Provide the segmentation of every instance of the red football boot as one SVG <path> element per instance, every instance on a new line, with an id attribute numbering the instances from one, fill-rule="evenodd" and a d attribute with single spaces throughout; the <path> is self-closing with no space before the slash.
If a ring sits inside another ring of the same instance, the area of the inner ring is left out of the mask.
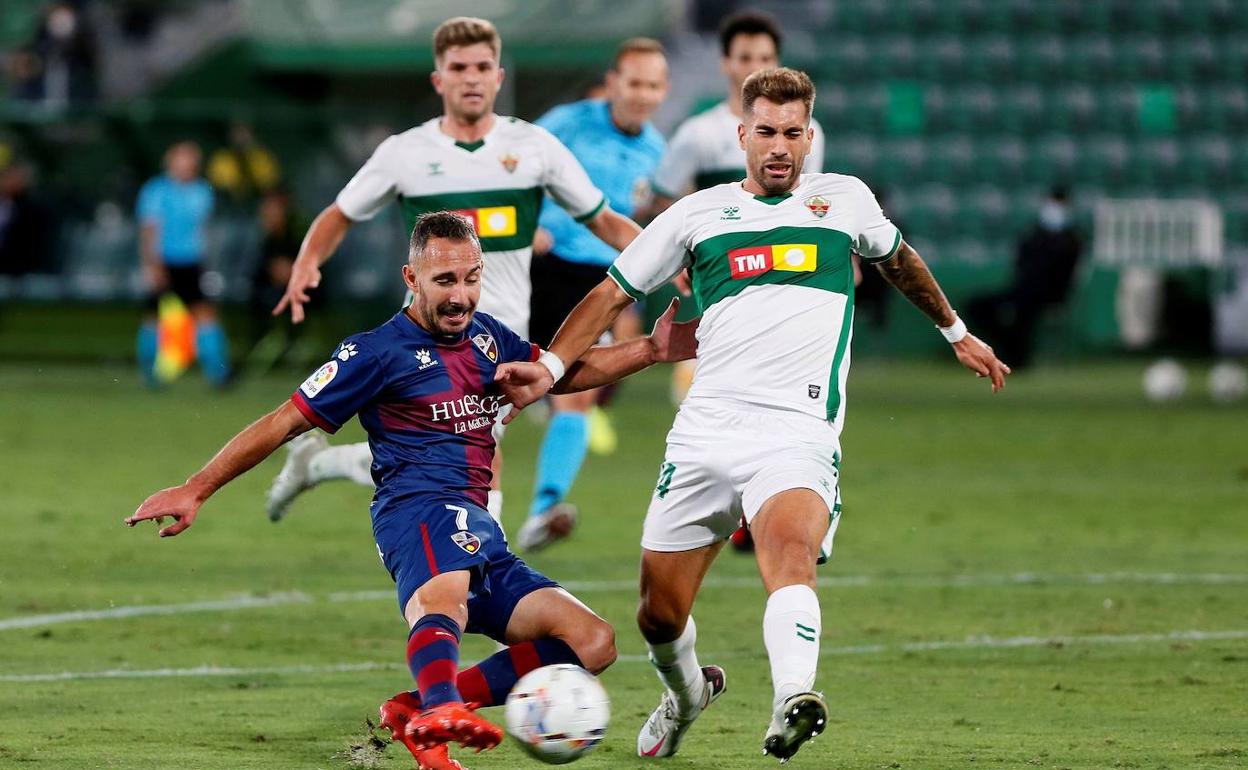
<path id="1" fill-rule="evenodd" d="M 466 770 L 460 763 L 449 757 L 449 750 L 445 743 L 429 748 L 422 748 L 406 734 L 406 726 L 410 719 L 421 710 L 419 699 L 407 691 L 398 694 L 384 703 L 379 709 L 381 726 L 390 730 L 392 741 L 402 742 L 413 755 L 420 770 Z"/>
<path id="2" fill-rule="evenodd" d="M 465 770 L 464 766 L 449 756 L 449 750 L 447 744 L 440 744 L 432 748 L 423 750 L 415 754 L 419 770 Z"/>
<path id="3" fill-rule="evenodd" d="M 754 544 L 752 536 L 748 528 L 743 523 L 738 529 L 734 531 L 730 537 L 730 542 L 734 550 L 738 552 L 752 552 L 754 549 Z"/>
<path id="4" fill-rule="evenodd" d="M 455 742 L 464 747 L 471 747 L 478 751 L 494 748 L 502 741 L 503 731 L 474 712 L 472 707 L 463 703 L 449 702 L 429 709 L 410 718 L 405 729 L 405 744 L 409 741 L 421 750 L 428 749 L 440 744 Z"/>

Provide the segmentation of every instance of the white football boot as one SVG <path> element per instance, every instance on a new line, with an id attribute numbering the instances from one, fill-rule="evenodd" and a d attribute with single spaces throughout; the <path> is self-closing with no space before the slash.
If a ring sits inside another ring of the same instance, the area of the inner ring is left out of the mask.
<path id="1" fill-rule="evenodd" d="M 575 527 L 578 516 L 578 510 L 574 505 L 564 502 L 552 506 L 538 515 L 529 516 L 516 534 L 516 543 L 519 549 L 528 552 L 536 552 L 569 535 Z"/>
<path id="2" fill-rule="evenodd" d="M 763 754 L 775 757 L 783 764 L 793 757 L 803 743 L 814 738 L 823 732 L 827 725 L 828 717 L 828 706 L 821 693 L 811 691 L 794 694 L 777 706 L 764 739 Z"/>
<path id="3" fill-rule="evenodd" d="M 276 522 L 284 517 L 290 505 L 299 494 L 315 485 L 309 478 L 308 470 L 311 459 L 329 446 L 326 436 L 320 431 L 314 429 L 295 438 L 289 443 L 287 457 L 281 470 L 272 482 L 267 495 L 266 508 L 270 520 Z"/>
<path id="4" fill-rule="evenodd" d="M 640 757 L 669 757 L 675 754 L 683 735 L 699 715 L 709 707 L 726 689 L 726 678 L 724 670 L 720 666 L 708 665 L 701 668 L 706 684 L 702 700 L 693 716 L 683 717 L 678 714 L 674 694 L 665 688 L 659 704 L 647 720 L 638 735 L 637 752 Z"/>

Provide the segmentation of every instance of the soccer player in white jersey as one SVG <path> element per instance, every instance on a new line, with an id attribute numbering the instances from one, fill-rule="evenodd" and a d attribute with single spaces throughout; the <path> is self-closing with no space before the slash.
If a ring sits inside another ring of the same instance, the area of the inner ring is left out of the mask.
<path id="1" fill-rule="evenodd" d="M 454 209 L 471 219 L 492 267 L 483 279 L 480 308 L 523 336 L 528 336 L 532 244 L 544 192 L 613 248 L 623 249 L 641 230 L 632 220 L 613 212 L 573 155 L 546 130 L 516 118 L 497 115 L 492 111 L 505 74 L 500 66 L 501 40 L 493 24 L 483 19 L 457 16 L 442 23 L 433 34 L 435 66 L 431 81 L 443 100 L 443 114 L 384 141 L 328 207 L 314 220 L 299 251 L 286 292 L 273 314 L 290 309 L 293 323 L 302 322 L 309 293 L 321 283 L 320 266 L 331 257 L 354 222 L 370 219 L 397 197 L 408 231 L 421 213 Z M 371 456 L 367 443 L 330 447 L 320 433 L 313 432 L 292 443 L 286 463 L 270 489 L 266 506 L 271 519 L 280 519 L 298 494 L 321 481 L 346 478 L 371 487 Z M 489 510 L 499 520 L 502 506 L 499 476 L 501 455 L 496 454 Z"/>
<path id="2" fill-rule="evenodd" d="M 651 214 L 657 214 L 687 193 L 727 182 L 739 182 L 746 177 L 745 156 L 737 137 L 737 128 L 742 119 L 742 84 L 753 72 L 778 66 L 783 34 L 773 17 L 754 11 L 743 11 L 724 18 L 719 30 L 721 55 L 720 68 L 728 83 L 727 98 L 712 108 L 689 118 L 678 127 L 654 176 Z M 696 361 L 684 361 L 673 368 L 672 399 L 678 405 L 690 388 Z M 820 172 L 823 166 L 824 136 L 820 123 L 811 118 L 813 138 L 804 166 L 808 173 Z M 732 543 L 747 551 L 751 543 L 743 527 Z M 682 273 L 674 283 L 683 291 L 688 291 L 687 279 Z"/>
<path id="3" fill-rule="evenodd" d="M 724 672 L 717 666 L 701 666 L 695 652 L 696 628 L 690 613 L 696 593 L 715 556 L 743 515 L 754 535 L 759 572 L 768 594 L 762 629 L 774 686 L 771 720 L 764 735 L 763 751 L 784 761 L 827 726 L 828 705 L 814 687 L 821 632 L 821 610 L 814 590 L 817 564 L 829 556 L 840 513 L 839 468 L 854 297 L 852 253 L 871 263 L 939 328 L 961 363 L 1000 389 L 1009 370 L 985 343 L 968 333 L 924 263 L 880 209 L 868 187 L 854 176 L 800 173 L 813 136 L 809 122 L 815 87 L 804 73 L 782 68 L 757 72 L 745 81 L 739 141 L 746 152 L 748 178 L 690 194 L 655 219 L 609 269 L 609 276 L 577 306 L 538 363 L 507 366 L 499 377 L 517 409 L 542 396 L 622 309 L 687 267 L 703 313 L 698 331 L 698 373 L 668 435 L 666 454 L 643 528 L 638 624 L 666 691 L 638 736 L 638 753 L 644 756 L 671 756 L 691 723 L 724 689 Z"/>

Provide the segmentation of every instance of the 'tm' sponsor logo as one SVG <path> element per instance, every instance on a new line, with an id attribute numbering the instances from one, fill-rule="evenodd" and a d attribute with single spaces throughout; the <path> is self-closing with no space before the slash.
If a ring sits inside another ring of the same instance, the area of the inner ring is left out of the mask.
<path id="1" fill-rule="evenodd" d="M 750 278 L 773 270 L 793 272 L 814 272 L 817 266 L 817 246 L 813 244 L 779 244 L 747 247 L 732 250 L 727 253 L 731 276 L 735 280 Z"/>

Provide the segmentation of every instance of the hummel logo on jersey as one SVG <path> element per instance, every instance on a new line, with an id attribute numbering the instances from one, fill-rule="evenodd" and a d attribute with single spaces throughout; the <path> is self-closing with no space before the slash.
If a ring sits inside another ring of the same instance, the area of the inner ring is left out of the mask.
<path id="1" fill-rule="evenodd" d="M 805 200 L 804 203 L 809 210 L 818 218 L 823 218 L 827 213 L 830 207 L 829 201 L 825 198 L 816 195 Z"/>
<path id="2" fill-rule="evenodd" d="M 726 253 L 732 278 L 737 280 L 756 276 L 773 270 L 795 272 L 814 272 L 817 266 L 817 246 L 813 244 L 781 244 L 779 245 L 765 245 L 735 249 Z"/>
<path id="3" fill-rule="evenodd" d="M 498 351 L 497 346 L 493 337 L 487 333 L 481 333 L 471 339 L 476 346 L 492 363 L 496 363 L 498 359 Z"/>
<path id="4" fill-rule="evenodd" d="M 428 176 L 439 176 L 444 173 L 441 169 L 441 162 L 428 162 Z"/>
<path id="5" fill-rule="evenodd" d="M 340 347 L 335 356 L 340 361 L 345 362 L 357 354 L 356 345 L 355 343 L 343 343 Z"/>
<path id="6" fill-rule="evenodd" d="M 739 207 L 735 206 L 727 206 L 722 209 L 721 221 L 724 220 L 740 220 L 741 218 L 739 214 Z"/>
<path id="7" fill-rule="evenodd" d="M 438 364 L 438 360 L 434 359 L 428 350 L 422 349 L 417 351 L 414 355 L 420 365 L 418 371 L 422 371 Z"/>
<path id="8" fill-rule="evenodd" d="M 520 160 L 519 157 L 509 152 L 507 152 L 499 157 L 500 162 L 508 173 L 514 173 Z"/>

